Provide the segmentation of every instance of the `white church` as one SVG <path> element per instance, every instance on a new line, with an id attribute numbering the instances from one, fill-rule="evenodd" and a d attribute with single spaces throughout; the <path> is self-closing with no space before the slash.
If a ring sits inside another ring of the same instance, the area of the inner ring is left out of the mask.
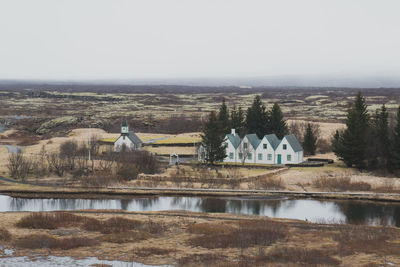
<path id="1" fill-rule="evenodd" d="M 143 144 L 139 137 L 133 132 L 129 130 L 129 126 L 126 119 L 124 118 L 121 123 L 121 134 L 119 138 L 114 142 L 114 151 L 117 152 L 123 151 L 124 149 L 135 150 L 139 150 L 142 148 L 142 144 Z"/>
<path id="2" fill-rule="evenodd" d="M 297 164 L 303 162 L 303 149 L 300 143 L 294 135 L 286 135 L 280 141 L 275 134 L 266 135 L 260 140 L 256 134 L 247 134 L 242 138 L 232 129 L 230 134 L 225 135 L 226 152 L 226 156 L 223 162 L 238 163 L 272 164 Z M 198 157 L 200 161 L 205 161 L 205 149 L 201 146 L 199 149 Z"/>

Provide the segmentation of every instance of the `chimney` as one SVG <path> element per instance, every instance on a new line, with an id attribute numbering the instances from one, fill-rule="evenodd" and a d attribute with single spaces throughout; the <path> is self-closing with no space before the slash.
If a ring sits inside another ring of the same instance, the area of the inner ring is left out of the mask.
<path id="1" fill-rule="evenodd" d="M 235 132 L 235 129 L 231 129 L 231 134 L 233 135 L 237 134 Z"/>

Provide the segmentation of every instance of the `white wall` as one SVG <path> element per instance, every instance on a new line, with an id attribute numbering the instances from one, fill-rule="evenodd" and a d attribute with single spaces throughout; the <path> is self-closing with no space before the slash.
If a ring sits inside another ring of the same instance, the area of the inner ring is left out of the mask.
<path id="1" fill-rule="evenodd" d="M 281 155 L 281 164 L 294 164 L 301 163 L 303 160 L 303 151 L 295 152 L 288 142 L 285 137 L 284 137 L 281 142 L 278 146 L 275 152 L 275 161 L 277 165 L 278 163 L 278 156 Z M 287 155 L 291 155 L 291 159 L 289 162 L 288 159 Z M 282 149 L 285 144 L 287 146 L 286 150 Z"/>
<path id="2" fill-rule="evenodd" d="M 264 136 L 256 151 L 256 155 L 257 159 L 256 158 L 256 163 L 269 164 L 275 164 L 274 157 L 275 159 L 275 152 L 272 146 L 269 142 Z M 262 160 L 258 160 L 258 154 L 261 153 L 262 155 Z M 271 154 L 271 160 L 268 160 L 268 154 Z M 267 149 L 263 149 L 265 143 L 267 145 Z"/>
<path id="3" fill-rule="evenodd" d="M 127 149 L 135 149 L 134 143 L 126 136 L 121 136 L 115 141 L 114 146 L 114 151 L 118 152 L 122 149 L 123 145 L 125 145 Z"/>

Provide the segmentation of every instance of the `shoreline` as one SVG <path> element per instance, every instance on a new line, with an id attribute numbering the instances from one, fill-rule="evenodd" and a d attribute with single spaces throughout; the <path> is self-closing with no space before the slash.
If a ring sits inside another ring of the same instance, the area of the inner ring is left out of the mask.
<path id="1" fill-rule="evenodd" d="M 104 198 L 120 198 L 144 196 L 170 196 L 215 197 L 269 197 L 274 196 L 300 198 L 350 200 L 363 200 L 389 202 L 400 202 L 400 194 L 396 193 L 379 193 L 357 192 L 314 192 L 292 191 L 268 190 L 239 190 L 217 189 L 159 188 L 101 188 L 96 189 L 90 188 L 70 188 L 66 187 L 57 189 L 46 187 L 34 186 L 37 188 L 29 188 L 19 189 L 21 188 L 0 189 L 0 194 L 7 195 L 12 197 L 29 198 L 68 198 L 72 199 L 81 198 L 89 199 Z"/>

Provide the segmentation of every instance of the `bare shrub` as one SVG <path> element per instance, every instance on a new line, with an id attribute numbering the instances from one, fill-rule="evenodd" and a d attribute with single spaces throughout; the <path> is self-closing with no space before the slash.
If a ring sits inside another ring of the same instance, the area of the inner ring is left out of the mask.
<path id="1" fill-rule="evenodd" d="M 49 167 L 50 170 L 60 177 L 62 177 L 63 176 L 66 169 L 66 166 L 65 159 L 64 159 L 57 153 L 52 153 L 48 155 L 47 154 L 47 159 Z"/>
<path id="2" fill-rule="evenodd" d="M 269 221 L 263 220 L 251 220 L 249 221 L 244 221 L 239 223 L 239 228 L 238 228 L 226 233 L 223 232 L 211 231 L 211 233 L 206 233 L 200 236 L 193 237 L 188 241 L 191 246 L 199 246 L 212 249 L 217 248 L 239 247 L 244 248 L 255 246 L 268 246 L 277 241 L 284 239 L 287 235 L 287 226 Z"/>
<path id="3" fill-rule="evenodd" d="M 377 227 L 357 225 L 345 225 L 341 227 L 338 227 L 339 233 L 334 235 L 333 239 L 338 242 L 337 253 L 342 256 L 352 255 L 358 252 L 361 253 L 381 253 L 397 255 L 400 250 L 400 245 L 397 245 L 388 247 L 386 243 L 390 240 L 395 240 L 399 238 L 400 234 L 398 230 L 394 228 L 384 227 Z"/>
<path id="4" fill-rule="evenodd" d="M 275 190 L 284 189 L 285 187 L 285 183 L 281 180 L 283 179 L 279 178 L 268 176 L 263 177 L 265 178 L 257 179 L 254 183 L 257 189 L 271 189 Z"/>
<path id="5" fill-rule="evenodd" d="M 104 234 L 117 233 L 125 232 L 130 230 L 141 229 L 143 223 L 139 221 L 135 220 L 126 219 L 121 217 L 114 217 L 104 221 L 90 221 L 86 222 L 83 226 L 84 229 L 90 231 L 98 231 Z"/>
<path id="6" fill-rule="evenodd" d="M 12 235 L 11 234 L 9 231 L 3 228 L 0 228 L 0 241 L 7 241 L 11 240 Z"/>
<path id="7" fill-rule="evenodd" d="M 188 226 L 187 229 L 188 232 L 194 234 L 212 234 L 229 233 L 235 230 L 235 229 L 232 225 L 226 224 L 220 224 L 200 223 L 196 223 Z"/>
<path id="8" fill-rule="evenodd" d="M 124 243 L 135 242 L 143 240 L 147 240 L 153 236 L 147 232 L 143 231 L 124 231 L 126 232 L 119 233 L 115 233 L 104 235 L 102 238 L 103 241 L 113 243 L 117 243 L 119 244 Z"/>
<path id="9" fill-rule="evenodd" d="M 134 251 L 135 254 L 140 257 L 148 257 L 154 255 L 167 255 L 171 253 L 174 253 L 178 250 L 174 249 L 170 249 L 155 247 L 144 247 Z"/>
<path id="10" fill-rule="evenodd" d="M 57 249 L 61 249 L 66 250 L 80 247 L 93 246 L 98 244 L 98 241 L 90 238 L 78 237 L 67 238 L 59 239 L 46 235 L 42 235 L 31 235 L 27 236 L 17 239 L 14 243 L 17 247 L 21 248 L 30 249 L 40 249 L 44 248 Z"/>
<path id="11" fill-rule="evenodd" d="M 98 161 L 98 166 L 99 170 L 105 173 L 111 173 L 112 169 L 113 165 L 114 166 L 116 158 L 116 153 L 113 152 L 113 148 L 112 147 L 108 147 L 106 151 L 104 151 L 99 155 L 97 159 Z"/>
<path id="12" fill-rule="evenodd" d="M 23 180 L 31 173 L 32 169 L 32 161 L 24 156 L 23 154 L 17 153 L 15 154 L 10 154 L 8 158 L 8 162 L 7 167 L 9 171 L 10 176 L 14 178 L 22 179 Z"/>
<path id="13" fill-rule="evenodd" d="M 75 215 L 70 213 L 62 212 L 58 212 L 54 213 L 33 213 L 27 216 L 21 218 L 15 225 L 20 228 L 39 229 L 57 229 L 58 227 L 74 225 L 86 221 L 87 219 L 86 217 Z"/>
<path id="14" fill-rule="evenodd" d="M 98 172 L 96 172 L 84 177 L 80 180 L 82 185 L 86 187 L 106 187 L 113 184 L 117 183 L 121 181 L 120 177 L 118 177 L 110 173 Z"/>
<path id="15" fill-rule="evenodd" d="M 332 152 L 332 148 L 331 143 L 329 140 L 325 139 L 319 139 L 317 142 L 317 152 L 323 154 L 327 153 Z"/>
<path id="16" fill-rule="evenodd" d="M 78 153 L 78 146 L 77 142 L 72 140 L 69 140 L 62 143 L 61 144 L 59 150 L 59 157 L 65 160 L 65 167 L 69 169 L 70 170 L 74 170 L 75 168 L 75 158 L 77 157 Z"/>
<path id="17" fill-rule="evenodd" d="M 371 189 L 371 185 L 365 182 L 352 182 L 350 177 L 321 177 L 314 179 L 313 183 L 316 187 L 325 189 L 331 191 L 368 191 Z"/>
<path id="18" fill-rule="evenodd" d="M 274 249 L 265 256 L 261 256 L 255 260 L 260 261 L 278 262 L 287 263 L 300 263 L 304 264 L 311 265 L 335 266 L 340 265 L 340 261 L 330 256 L 329 253 L 322 250 L 314 249 L 308 249 L 300 247 L 279 247 Z"/>
<path id="19" fill-rule="evenodd" d="M 47 156 L 46 150 L 44 145 L 42 145 L 39 155 L 37 156 L 33 162 L 33 171 L 32 169 L 33 174 L 37 177 L 42 177 L 48 175 L 49 171 L 46 158 Z"/>

